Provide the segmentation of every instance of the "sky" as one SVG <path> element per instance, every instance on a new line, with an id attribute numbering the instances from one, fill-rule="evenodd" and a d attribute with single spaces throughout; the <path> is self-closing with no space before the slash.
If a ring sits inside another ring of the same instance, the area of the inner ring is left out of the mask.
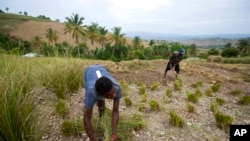
<path id="1" fill-rule="evenodd" d="M 170 34 L 193 35 L 229 34 L 250 34 L 250 0 L 0 0 L 0 9 L 6 12 L 6 7 L 9 8 L 8 13 L 13 13 L 17 14 L 20 12 L 26 12 L 31 16 L 35 16 L 44 15 L 53 20 L 59 19 L 63 23 L 66 17 L 71 17 L 73 13 L 78 15 L 84 18 L 83 24 L 88 25 L 92 23 L 98 23 L 99 26 L 106 27 L 110 32 L 113 27 L 122 27 L 122 33 L 133 32 L 146 32 Z"/>

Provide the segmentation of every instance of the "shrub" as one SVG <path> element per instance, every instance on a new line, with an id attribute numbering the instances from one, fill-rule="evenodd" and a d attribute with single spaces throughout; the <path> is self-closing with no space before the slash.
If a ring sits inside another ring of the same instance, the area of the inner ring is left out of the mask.
<path id="1" fill-rule="evenodd" d="M 223 50 L 221 54 L 222 57 L 237 57 L 239 54 L 239 50 L 238 50 L 235 48 L 227 48 Z"/>
<path id="2" fill-rule="evenodd" d="M 185 124 L 185 120 L 183 119 L 173 111 L 171 111 L 169 112 L 170 118 L 170 123 L 171 123 L 177 127 L 183 127 Z"/>

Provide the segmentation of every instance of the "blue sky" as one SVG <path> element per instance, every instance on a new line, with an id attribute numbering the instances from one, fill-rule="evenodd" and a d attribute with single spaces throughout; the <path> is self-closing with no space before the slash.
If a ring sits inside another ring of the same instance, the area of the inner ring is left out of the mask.
<path id="1" fill-rule="evenodd" d="M 94 22 L 111 30 L 111 28 L 118 26 L 122 27 L 122 33 L 137 31 L 173 34 L 198 35 L 203 34 L 250 34 L 250 0 L 1 0 L 0 9 L 4 11 L 8 6 L 9 10 L 8 13 L 14 13 L 18 14 L 21 10 L 22 12 L 26 11 L 31 16 L 45 15 L 53 20 L 59 19 L 61 22 L 65 21 L 65 17 L 70 17 L 72 13 L 76 13 L 83 17 L 84 17 L 84 24 L 89 25 Z"/>

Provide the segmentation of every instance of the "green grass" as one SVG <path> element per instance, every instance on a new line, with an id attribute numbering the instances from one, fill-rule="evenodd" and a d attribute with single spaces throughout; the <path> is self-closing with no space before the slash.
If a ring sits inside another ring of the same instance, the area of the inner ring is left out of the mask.
<path id="1" fill-rule="evenodd" d="M 171 110 L 169 113 L 170 119 L 170 123 L 177 127 L 182 127 L 186 124 L 185 120 L 174 111 Z"/>

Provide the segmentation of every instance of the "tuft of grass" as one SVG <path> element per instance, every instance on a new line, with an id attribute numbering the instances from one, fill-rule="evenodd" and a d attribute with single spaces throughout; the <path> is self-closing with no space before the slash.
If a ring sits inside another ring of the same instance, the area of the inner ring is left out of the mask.
<path id="1" fill-rule="evenodd" d="M 129 87 L 127 83 L 125 82 L 121 82 L 120 85 L 121 83 L 121 87 L 123 96 L 127 96 L 128 95 Z"/>
<path id="2" fill-rule="evenodd" d="M 160 107 L 159 103 L 155 100 L 150 100 L 149 102 L 149 106 L 152 111 L 160 111 Z"/>
<path id="3" fill-rule="evenodd" d="M 196 94 L 199 98 L 200 97 L 202 96 L 202 92 L 198 89 L 195 90 L 195 96 Z"/>
<path id="4" fill-rule="evenodd" d="M 221 98 L 216 98 L 216 103 L 221 106 L 225 104 L 225 100 Z"/>
<path id="5" fill-rule="evenodd" d="M 218 127 L 226 132 L 229 132 L 229 128 L 233 121 L 233 118 L 231 116 L 223 114 L 224 113 L 218 112 L 216 113 L 215 114 L 216 124 Z"/>
<path id="6" fill-rule="evenodd" d="M 203 85 L 204 84 L 200 81 L 197 82 L 191 85 L 191 87 L 196 88 L 202 87 Z"/>
<path id="7" fill-rule="evenodd" d="M 218 112 L 219 111 L 218 104 L 216 103 L 210 103 L 210 110 L 214 113 Z"/>
<path id="8" fill-rule="evenodd" d="M 138 106 L 138 111 L 143 112 L 147 111 L 146 110 L 146 107 L 144 103 L 140 103 Z"/>
<path id="9" fill-rule="evenodd" d="M 170 88 L 166 89 L 166 95 L 167 97 L 171 97 L 173 92 L 174 91 Z"/>
<path id="10" fill-rule="evenodd" d="M 211 89 L 207 89 L 205 92 L 205 95 L 209 96 L 207 97 L 212 97 L 213 95 L 213 91 Z"/>
<path id="11" fill-rule="evenodd" d="M 221 84 L 220 83 L 216 83 L 212 85 L 211 88 L 212 92 L 218 92 L 220 90 L 221 86 Z"/>
<path id="12" fill-rule="evenodd" d="M 140 60 L 136 60 L 129 63 L 131 64 L 128 64 L 128 69 L 132 70 L 136 70 L 144 68 L 142 69 L 144 69 L 150 66 L 150 63 L 147 61 Z"/>
<path id="13" fill-rule="evenodd" d="M 160 86 L 160 82 L 157 81 L 153 83 L 151 87 L 151 90 L 156 91 L 154 90 L 158 90 Z"/>
<path id="14" fill-rule="evenodd" d="M 55 105 L 56 113 L 57 113 L 61 116 L 66 116 L 64 115 L 68 114 L 69 110 L 67 105 L 65 101 L 66 100 L 60 99 Z"/>
<path id="15" fill-rule="evenodd" d="M 240 96 L 239 102 L 238 100 L 239 104 L 244 105 L 248 105 L 250 102 L 250 96 L 246 95 L 241 97 Z"/>
<path id="16" fill-rule="evenodd" d="M 138 94 L 139 93 L 141 95 L 145 94 L 146 92 L 146 86 L 145 85 L 141 85 L 139 88 Z"/>
<path id="17" fill-rule="evenodd" d="M 81 133 L 85 131 L 83 124 L 83 123 L 82 119 L 78 118 L 80 119 L 72 120 L 67 120 L 63 121 L 60 128 L 62 135 L 66 136 L 77 135 L 81 135 Z"/>
<path id="18" fill-rule="evenodd" d="M 183 127 L 185 124 L 185 120 L 180 117 L 180 116 L 176 114 L 177 113 L 171 110 L 169 113 L 170 119 L 170 123 L 177 127 Z"/>
<path id="19" fill-rule="evenodd" d="M 194 113 L 193 112 L 195 111 L 195 107 L 190 103 L 187 103 L 186 107 L 187 107 L 188 112 Z"/>
<path id="20" fill-rule="evenodd" d="M 141 95 L 141 102 L 146 102 L 147 100 L 148 95 L 149 94 L 145 93 Z"/>
<path id="21" fill-rule="evenodd" d="M 178 91 L 182 89 L 183 84 L 183 80 L 182 82 L 181 78 L 178 77 L 174 82 L 174 89 Z"/>
<path id="22" fill-rule="evenodd" d="M 186 92 L 186 93 L 188 101 L 195 103 L 197 103 L 199 99 L 199 96 L 189 91 Z"/>
<path id="23" fill-rule="evenodd" d="M 131 99 L 129 97 L 125 97 L 124 100 L 126 106 L 132 106 L 132 104 L 133 104 Z"/>
<path id="24" fill-rule="evenodd" d="M 237 96 L 241 95 L 242 91 L 238 89 L 231 91 L 230 94 L 236 96 Z"/>

